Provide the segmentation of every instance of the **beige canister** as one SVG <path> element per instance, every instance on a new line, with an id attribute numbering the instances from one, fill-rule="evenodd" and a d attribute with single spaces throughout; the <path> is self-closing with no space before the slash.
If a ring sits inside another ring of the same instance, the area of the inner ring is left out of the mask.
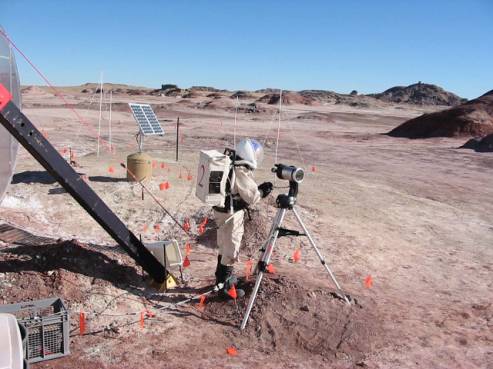
<path id="1" fill-rule="evenodd" d="M 152 158 L 147 154 L 140 152 L 129 155 L 127 158 L 127 166 L 128 170 L 127 175 L 127 179 L 130 181 L 134 181 L 136 180 L 141 181 L 152 177 Z"/>

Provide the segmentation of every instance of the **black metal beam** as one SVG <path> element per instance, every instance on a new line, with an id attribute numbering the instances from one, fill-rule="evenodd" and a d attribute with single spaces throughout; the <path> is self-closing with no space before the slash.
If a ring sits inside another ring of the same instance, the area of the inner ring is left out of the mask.
<path id="1" fill-rule="evenodd" d="M 17 140 L 98 223 L 155 281 L 161 283 L 165 281 L 166 275 L 166 270 L 138 239 L 110 209 L 104 202 L 64 159 L 50 143 L 36 128 L 31 122 L 17 107 L 13 102 L 7 102 L 5 89 L 0 83 L 0 122 Z"/>

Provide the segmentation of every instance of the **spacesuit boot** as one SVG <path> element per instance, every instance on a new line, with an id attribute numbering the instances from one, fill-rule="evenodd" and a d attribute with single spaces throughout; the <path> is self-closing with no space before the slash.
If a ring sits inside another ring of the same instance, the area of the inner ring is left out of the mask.
<path id="1" fill-rule="evenodd" d="M 223 283 L 224 285 L 220 291 L 220 295 L 227 298 L 234 298 L 228 293 L 234 285 L 235 287 L 237 299 L 238 298 L 244 297 L 245 293 L 242 289 L 236 287 L 238 283 L 238 279 L 234 274 L 234 266 L 225 266 L 219 263 L 218 266 L 218 272 L 216 276 L 216 284 Z"/>

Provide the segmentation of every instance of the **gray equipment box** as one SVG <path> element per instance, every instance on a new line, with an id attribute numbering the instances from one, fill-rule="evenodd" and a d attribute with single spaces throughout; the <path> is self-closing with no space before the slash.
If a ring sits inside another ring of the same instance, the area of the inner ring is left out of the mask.
<path id="1" fill-rule="evenodd" d="M 63 302 L 60 298 L 50 298 L 41 300 L 6 305 L 0 305 L 0 313 L 9 313 L 15 315 L 18 321 L 26 330 L 26 337 L 24 355 L 28 363 L 34 363 L 62 357 L 69 354 L 69 314 Z"/>

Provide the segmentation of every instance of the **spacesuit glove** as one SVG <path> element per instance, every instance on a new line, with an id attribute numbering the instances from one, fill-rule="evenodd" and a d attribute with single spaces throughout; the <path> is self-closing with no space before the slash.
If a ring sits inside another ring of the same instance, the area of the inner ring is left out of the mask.
<path id="1" fill-rule="evenodd" d="M 261 197 L 264 198 L 266 197 L 272 192 L 273 188 L 273 184 L 270 182 L 264 182 L 258 186 L 258 189 L 261 193 Z"/>

